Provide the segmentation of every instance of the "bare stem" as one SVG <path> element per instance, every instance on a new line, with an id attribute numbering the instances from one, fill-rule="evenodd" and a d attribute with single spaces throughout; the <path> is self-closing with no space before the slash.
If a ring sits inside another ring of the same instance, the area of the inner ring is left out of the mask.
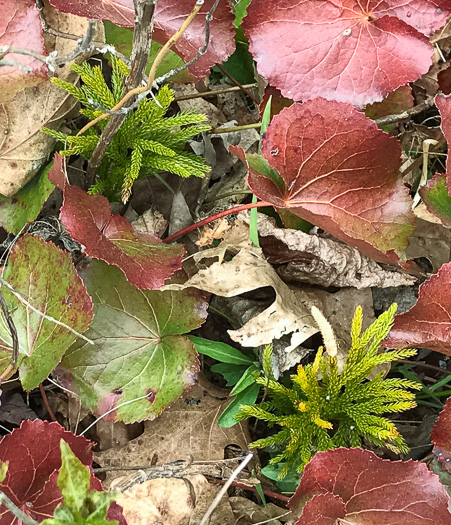
<path id="1" fill-rule="evenodd" d="M 34 520 L 25 513 L 20 509 L 0 490 L 0 504 L 5 507 L 17 518 L 19 522 L 21 522 L 25 525 L 39 525 L 37 521 Z"/>
<path id="2" fill-rule="evenodd" d="M 231 215 L 242 211 L 254 208 L 272 206 L 272 204 L 264 201 L 259 201 L 261 202 L 252 203 L 236 206 L 213 215 L 199 221 L 171 235 L 162 241 L 165 243 L 169 243 L 184 235 L 201 227 L 205 225 L 215 221 L 225 216 Z"/>
<path id="3" fill-rule="evenodd" d="M 238 87 L 258 106 L 259 102 L 253 94 L 251 93 L 240 83 L 231 75 L 228 73 L 222 65 L 217 63 L 216 66 L 224 75 L 228 78 Z"/>

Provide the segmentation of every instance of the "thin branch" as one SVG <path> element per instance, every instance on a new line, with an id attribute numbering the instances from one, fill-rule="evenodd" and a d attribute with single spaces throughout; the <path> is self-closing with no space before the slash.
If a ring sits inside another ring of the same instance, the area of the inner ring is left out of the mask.
<path id="1" fill-rule="evenodd" d="M 250 129 L 256 129 L 260 128 L 262 124 L 261 122 L 256 122 L 258 123 L 253 123 L 245 125 L 235 126 L 227 128 L 220 128 L 214 129 L 209 131 L 208 134 L 220 134 L 229 133 Z"/>
<path id="2" fill-rule="evenodd" d="M 258 106 L 259 106 L 259 102 L 253 94 L 249 92 L 246 88 L 231 75 L 226 70 L 221 64 L 217 63 L 216 66 L 224 75 L 228 78 L 238 87 Z"/>
<path id="3" fill-rule="evenodd" d="M 126 82 L 125 89 L 130 93 L 141 84 L 146 67 L 151 45 L 153 30 L 153 22 L 156 0 L 134 0 L 135 12 L 133 42 L 131 57 L 131 70 Z M 88 185 L 91 186 L 95 181 L 96 173 L 109 146 L 113 138 L 122 124 L 126 117 L 126 114 L 114 115 L 107 124 L 96 146 L 87 166 L 86 177 Z M 77 134 L 82 134 L 82 130 Z M 118 109 L 114 106 L 113 110 Z"/>
<path id="4" fill-rule="evenodd" d="M 17 519 L 25 525 L 39 525 L 37 521 L 34 520 L 24 512 L 15 505 L 1 490 L 0 493 L 0 504 L 7 508 Z"/>
<path id="5" fill-rule="evenodd" d="M 17 364 L 19 353 L 19 344 L 17 330 L 14 322 L 12 318 L 7 305 L 0 285 L 0 306 L 6 321 L 8 325 L 12 340 L 12 348 L 13 346 L 12 359 L 13 365 L 16 366 Z"/>
<path id="6" fill-rule="evenodd" d="M 174 99 L 175 102 L 207 97 L 214 96 L 221 94 L 226 94 L 226 93 L 239 91 L 242 89 L 238 86 L 228 87 L 230 88 L 219 89 L 215 90 L 215 89 L 204 92 L 202 92 L 186 95 L 179 96 Z M 251 84 L 245 84 L 241 87 L 248 88 L 257 87 L 256 82 Z"/>
<path id="7" fill-rule="evenodd" d="M 91 340 L 82 334 L 78 332 L 68 325 L 42 312 L 36 308 L 30 303 L 19 293 L 6 281 L 0 277 L 0 285 L 5 287 L 23 304 L 28 308 L 42 317 L 47 320 L 65 328 L 78 337 L 84 340 L 88 343 L 94 345 L 95 343 Z"/>
<path id="8" fill-rule="evenodd" d="M 264 201 L 263 201 L 241 205 L 236 206 L 213 215 L 199 221 L 185 228 L 176 232 L 162 241 L 165 243 L 169 243 L 186 234 L 199 228 L 200 227 L 215 221 L 222 217 L 234 214 L 244 210 L 251 209 L 259 207 L 263 207 L 272 206 L 272 204 Z"/>
<path id="9" fill-rule="evenodd" d="M 130 90 L 124 96 L 112 109 L 114 111 L 121 108 L 131 99 L 136 95 L 139 95 L 151 89 L 153 85 L 156 69 L 158 66 L 169 52 L 172 46 L 176 43 L 186 30 L 200 10 L 205 0 L 197 0 L 196 5 L 178 30 L 159 51 L 152 65 L 148 78 L 148 82 L 146 86 L 140 86 Z M 81 135 L 90 128 L 102 120 L 109 117 L 109 114 L 103 114 L 92 120 L 77 133 L 77 136 Z"/>
<path id="10" fill-rule="evenodd" d="M 281 501 L 288 502 L 290 499 L 290 497 L 270 491 L 263 489 L 263 493 L 267 496 Z M 258 494 L 258 490 L 254 487 L 235 481 L 230 485 L 232 486 L 246 490 L 251 491 Z M 225 480 L 209 480 L 209 484 L 218 484 L 222 485 L 225 484 Z"/>
<path id="11" fill-rule="evenodd" d="M 55 416 L 48 400 L 48 398 L 43 385 L 42 382 L 39 385 L 41 396 L 45 405 L 49 415 L 53 422 L 57 422 L 57 420 Z"/>
<path id="12" fill-rule="evenodd" d="M 429 98 L 417 105 L 412 108 L 408 109 L 397 114 L 390 115 L 374 119 L 378 126 L 382 126 L 395 123 L 404 120 L 408 119 L 420 113 L 433 106 L 434 102 L 434 97 L 429 97 Z"/>

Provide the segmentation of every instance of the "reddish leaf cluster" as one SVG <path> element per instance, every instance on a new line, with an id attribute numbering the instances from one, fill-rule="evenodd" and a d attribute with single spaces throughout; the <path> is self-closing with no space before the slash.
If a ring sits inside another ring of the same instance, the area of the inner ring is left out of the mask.
<path id="1" fill-rule="evenodd" d="M 448 525 L 451 521 L 451 515 L 448 509 L 448 495 L 437 476 L 428 470 L 425 464 L 415 461 L 395 461 L 383 460 L 370 451 L 355 448 L 351 449 L 341 448 L 317 453 L 305 468 L 300 484 L 288 505 L 295 513 L 302 509 L 302 513 L 295 525 L 335 525 L 342 522 L 351 525 L 372 525 L 378 523 L 386 525 L 424 525 L 428 523 L 436 525 Z"/>

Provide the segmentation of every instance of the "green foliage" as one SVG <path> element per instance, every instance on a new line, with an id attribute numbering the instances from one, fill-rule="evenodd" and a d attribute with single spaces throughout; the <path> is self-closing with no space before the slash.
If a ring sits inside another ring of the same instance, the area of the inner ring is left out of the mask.
<path id="1" fill-rule="evenodd" d="M 284 477 L 292 466 L 300 473 L 315 451 L 323 451 L 339 447 L 360 447 L 362 438 L 377 446 L 384 446 L 396 452 L 408 452 L 407 444 L 392 422 L 381 414 L 405 411 L 415 406 L 415 394 L 406 390 L 422 387 L 417 382 L 398 378 L 384 379 L 384 371 L 377 372 L 369 381 L 368 376 L 379 365 L 415 355 L 416 350 L 408 349 L 379 352 L 380 343 L 388 334 L 392 325 L 396 308 L 395 303 L 385 312 L 362 334 L 362 308 L 357 308 L 351 328 L 352 343 L 343 370 L 339 372 L 331 327 L 326 323 L 319 323 L 326 347 L 326 354 L 321 346 L 318 351 L 313 363 L 298 367 L 297 374 L 292 376 L 292 387 L 288 388 L 273 379 L 269 369 L 265 366 L 265 375 L 255 379 L 258 384 L 266 386 L 269 400 L 256 405 L 243 405 L 236 417 L 240 420 L 252 417 L 266 421 L 270 427 L 277 425 L 281 429 L 269 437 L 255 441 L 251 446 L 255 448 L 274 447 L 279 452 L 270 460 L 270 464 L 285 463 L 279 474 L 279 480 Z"/>
<path id="2" fill-rule="evenodd" d="M 208 117 L 191 110 L 182 112 L 170 117 L 165 116 L 174 98 L 174 92 L 167 86 L 163 86 L 153 98 L 142 100 L 136 109 L 129 113 L 109 146 L 98 170 L 96 184 L 90 189 L 90 193 L 102 193 L 112 200 L 117 200 L 119 194 L 124 202 L 128 201 L 134 181 L 140 177 L 157 174 L 166 171 L 185 177 L 194 176 L 203 177 L 209 170 L 203 159 L 184 150 L 187 140 L 211 128 L 205 122 Z M 105 112 L 101 108 L 110 109 L 120 101 L 124 94 L 123 86 L 128 70 L 124 63 L 115 57 L 111 56 L 112 69 L 111 88 L 107 85 L 99 66 L 93 67 L 87 63 L 72 66 L 83 82 L 82 87 L 77 87 L 70 83 L 57 78 L 52 78 L 52 82 L 60 86 L 80 101 L 83 107 L 80 112 L 91 121 Z M 66 157 L 76 153 L 86 159 L 90 158 L 109 119 L 107 118 L 87 130 L 86 134 L 79 136 L 72 136 L 46 128 L 41 128 L 44 132 L 64 142 L 67 148 L 60 153 Z"/>
<path id="3" fill-rule="evenodd" d="M 71 450 L 68 444 L 62 438 L 60 444 L 62 459 L 62 464 L 58 478 L 58 486 L 64 499 L 64 504 L 59 504 L 55 510 L 53 518 L 45 519 L 41 524 L 46 525 L 117 525 L 117 521 L 111 521 L 106 519 L 107 512 L 111 504 L 116 498 L 117 494 L 110 492 L 89 491 L 91 475 L 89 471 L 88 467 L 84 466 Z"/>

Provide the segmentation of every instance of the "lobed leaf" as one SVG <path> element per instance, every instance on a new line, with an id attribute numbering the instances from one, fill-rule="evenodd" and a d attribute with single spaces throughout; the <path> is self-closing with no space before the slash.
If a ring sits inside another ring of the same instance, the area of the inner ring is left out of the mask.
<path id="1" fill-rule="evenodd" d="M 390 92 L 426 73 L 430 66 L 433 49 L 426 36 L 442 26 L 451 14 L 451 8 L 447 0 L 408 0 L 401 2 L 394 0 L 360 2 L 355 0 L 278 0 L 273 2 L 269 10 L 264 2 L 252 1 L 243 24 L 250 42 L 250 51 L 254 55 L 260 73 L 274 86 L 280 89 L 283 95 L 294 100 L 308 100 L 317 97 L 352 103 L 358 107 L 381 100 Z"/>
<path id="2" fill-rule="evenodd" d="M 82 273 L 89 292 L 93 298 L 95 315 L 91 329 L 85 334 L 95 342 L 94 346 L 80 342 L 72 346 L 66 354 L 57 373 L 68 387 L 79 391 L 81 403 L 98 416 L 118 407 L 106 420 L 132 422 L 156 417 L 194 383 L 199 367 L 197 356 L 193 343 L 183 334 L 199 327 L 207 317 L 206 304 L 201 292 L 191 289 L 180 292 L 142 291 L 132 286 L 118 269 L 98 261 L 92 261 Z"/>

